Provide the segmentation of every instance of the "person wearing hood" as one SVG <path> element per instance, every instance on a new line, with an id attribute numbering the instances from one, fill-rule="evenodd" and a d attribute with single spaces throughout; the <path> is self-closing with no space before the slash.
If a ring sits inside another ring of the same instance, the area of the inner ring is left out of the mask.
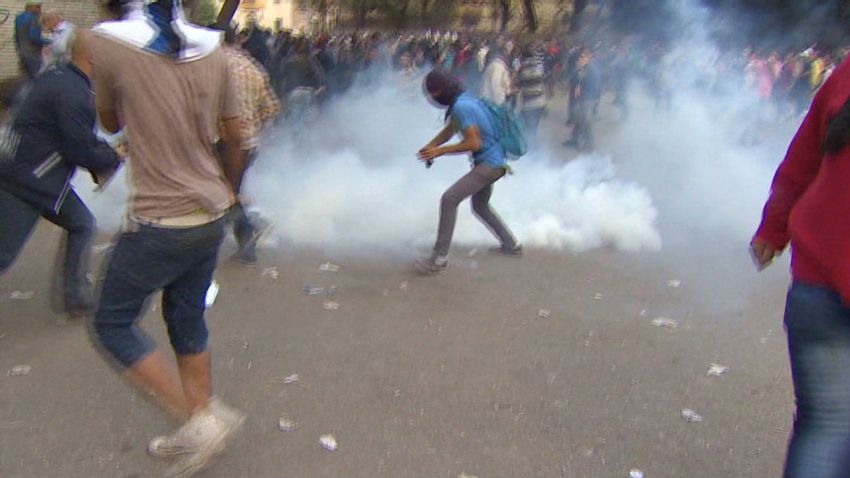
<path id="1" fill-rule="evenodd" d="M 471 154 L 472 170 L 450 187 L 442 196 L 437 240 L 432 253 L 428 258 L 416 260 L 415 266 L 420 273 L 427 275 L 435 274 L 445 269 L 448 263 L 448 255 L 456 222 L 458 205 L 471 196 L 473 212 L 494 234 L 502 244 L 490 251 L 513 256 L 521 255 L 522 247 L 489 204 L 494 184 L 506 174 L 506 151 L 499 142 L 497 125 L 486 106 L 478 99 L 464 91 L 462 84 L 455 78 L 440 70 L 435 70 L 427 74 L 424 85 L 427 96 L 440 107 L 447 109 L 446 118 L 449 124 L 418 152 L 418 158 L 430 167 L 437 158 L 445 155 Z M 459 132 L 463 139 L 457 144 L 442 146 Z"/>
<path id="2" fill-rule="evenodd" d="M 95 341 L 130 381 L 155 396 L 162 407 L 184 423 L 174 434 L 153 438 L 147 449 L 156 457 L 181 457 L 165 474 L 169 477 L 187 477 L 206 466 L 243 422 L 244 416 L 212 395 L 211 361 L 205 317 L 206 299 L 228 221 L 245 168 L 245 159 L 240 150 L 242 142 L 241 106 L 227 57 L 220 46 L 222 34 L 187 23 L 180 0 L 130 1 L 124 20 L 101 23 L 94 28 L 95 99 L 102 128 L 113 133 L 126 128 L 131 195 L 123 231 L 118 235 L 107 266 L 99 304 L 92 328 Z M 137 325 L 150 296 L 162 290 L 162 311 L 177 366 Z M 227 138 L 221 157 L 215 151 L 221 123 Z"/>

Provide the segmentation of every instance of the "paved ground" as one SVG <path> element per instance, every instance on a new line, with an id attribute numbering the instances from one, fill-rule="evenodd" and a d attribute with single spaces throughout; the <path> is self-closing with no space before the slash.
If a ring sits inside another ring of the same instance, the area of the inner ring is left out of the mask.
<path id="1" fill-rule="evenodd" d="M 319 251 L 296 249 L 263 250 L 261 265 L 253 269 L 224 263 L 216 273 L 222 289 L 210 313 L 216 387 L 221 396 L 250 415 L 243 432 L 217 464 L 200 477 L 456 477 L 463 473 L 488 478 L 531 477 L 625 477 L 637 467 L 649 478 L 778 477 L 792 414 L 792 399 L 781 315 L 786 264 L 757 277 L 738 243 L 720 247 L 632 254 L 601 250 L 575 256 L 534 250 L 519 259 L 458 251 L 450 269 L 439 278 L 414 277 L 407 261 L 375 257 L 327 257 Z M 4 477 L 123 478 L 158 476 L 167 466 L 144 452 L 148 438 L 171 430 L 174 425 L 118 378 L 99 358 L 90 343 L 83 323 L 60 325 L 49 311 L 47 291 L 58 230 L 43 223 L 12 271 L 0 279 L 0 475 Z M 302 295 L 304 285 L 339 285 L 339 310 L 323 311 L 321 298 Z M 153 300 L 143 325 L 163 342 L 163 332 Z M 321 449 L 317 438 L 332 432 L 341 446 L 333 453 Z M 298 431 L 280 432 L 276 425 L 283 414 L 299 422 Z M 653 327 L 651 320 L 663 316 L 679 321 L 677 329 Z M 705 376 L 713 361 L 731 368 L 724 377 Z M 703 415 L 703 423 L 688 423 L 679 416 L 688 407 Z M 27 376 L 9 376 L 5 372 L 20 363 L 33 367 Z M 318 272 L 319 264 L 329 260 L 341 266 L 340 272 Z M 36 291 L 32 300 L 10 300 L 15 291 Z M 266 267 L 278 267 L 279 279 L 261 275 Z M 286 386 L 282 378 L 297 373 L 302 381 Z M 551 318 L 539 318 L 540 309 L 551 309 Z"/>

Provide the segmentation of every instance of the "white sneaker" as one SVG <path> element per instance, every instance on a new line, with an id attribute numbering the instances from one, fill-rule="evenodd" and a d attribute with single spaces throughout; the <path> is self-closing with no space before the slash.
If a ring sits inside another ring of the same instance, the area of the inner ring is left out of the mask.
<path id="1" fill-rule="evenodd" d="M 224 450 L 227 438 L 239 428 L 244 421 L 244 415 L 224 405 L 218 399 L 213 399 L 205 409 L 193 415 L 174 435 L 154 438 L 149 445 L 149 452 L 153 455 L 159 457 L 170 457 L 182 455 L 188 455 L 169 469 L 166 473 L 166 477 L 173 478 L 183 478 L 191 475 L 205 467 L 212 458 Z"/>

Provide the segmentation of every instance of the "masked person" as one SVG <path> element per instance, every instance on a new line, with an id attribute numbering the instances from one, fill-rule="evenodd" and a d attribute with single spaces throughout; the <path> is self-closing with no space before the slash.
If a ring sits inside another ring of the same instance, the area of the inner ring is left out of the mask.
<path id="1" fill-rule="evenodd" d="M 418 271 L 424 274 L 436 274 L 447 266 L 450 246 L 456 222 L 458 205 L 465 199 L 471 196 L 473 213 L 500 239 L 501 246 L 490 250 L 509 255 L 521 255 L 522 247 L 507 227 L 489 205 L 494 183 L 505 176 L 507 156 L 503 147 L 499 144 L 497 128 L 490 113 L 480 100 L 465 92 L 460 82 L 443 71 L 435 70 L 428 74 L 425 80 L 425 90 L 430 99 L 442 108 L 447 108 L 448 124 L 433 140 L 419 151 L 418 158 L 430 165 L 436 159 L 444 155 L 469 153 L 472 159 L 472 170 L 450 187 L 442 196 L 437 240 L 431 257 L 417 260 L 415 264 Z M 464 137 L 461 142 L 443 147 L 457 132 Z"/>
<path id="2" fill-rule="evenodd" d="M 242 423 L 245 416 L 225 405 L 212 394 L 210 356 L 204 302 L 217 262 L 219 250 L 246 161 L 240 150 L 242 129 L 240 101 L 227 56 L 220 46 L 222 33 L 193 26 L 186 21 L 180 0 L 133 1 L 126 5 L 124 20 L 101 23 L 95 27 L 94 58 L 97 71 L 95 98 L 102 127 L 112 133 L 125 127 L 129 146 L 129 179 L 132 189 L 124 231 L 118 236 L 109 260 L 93 329 L 96 341 L 127 377 L 157 398 L 163 407 L 185 422 L 173 435 L 154 438 L 149 445 L 150 454 L 160 457 L 183 456 L 167 472 L 167 477 L 186 477 L 205 467 Z M 137 325 L 147 301 L 158 290 L 162 290 L 162 309 L 177 367 Z M 220 158 L 215 150 L 221 122 L 228 138 Z"/>

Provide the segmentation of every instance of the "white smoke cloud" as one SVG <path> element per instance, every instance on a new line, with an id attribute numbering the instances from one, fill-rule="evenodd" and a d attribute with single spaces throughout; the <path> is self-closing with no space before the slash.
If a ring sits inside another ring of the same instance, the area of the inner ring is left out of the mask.
<path id="1" fill-rule="evenodd" d="M 355 250 L 395 250 L 428 244 L 435 237 L 441 193 L 469 169 L 465 156 L 442 157 L 432 169 L 425 169 L 414 155 L 442 126 L 442 112 L 429 105 L 417 87 L 400 88 L 393 80 L 381 85 L 360 89 L 328 106 L 317 124 L 296 135 L 283 134 L 267 144 L 249 175 L 246 189 L 266 215 L 275 220 L 280 235 L 294 243 Z M 661 240 L 655 228 L 656 213 L 649 195 L 640 186 L 617 179 L 615 169 L 608 156 L 591 155 L 557 166 L 549 154 L 541 153 L 527 156 L 514 164 L 515 173 L 497 182 L 491 204 L 526 246 L 578 252 L 607 245 L 629 251 L 660 248 Z M 470 215 L 468 203 L 462 204 L 454 241 L 463 244 L 496 244 L 488 230 Z"/>

